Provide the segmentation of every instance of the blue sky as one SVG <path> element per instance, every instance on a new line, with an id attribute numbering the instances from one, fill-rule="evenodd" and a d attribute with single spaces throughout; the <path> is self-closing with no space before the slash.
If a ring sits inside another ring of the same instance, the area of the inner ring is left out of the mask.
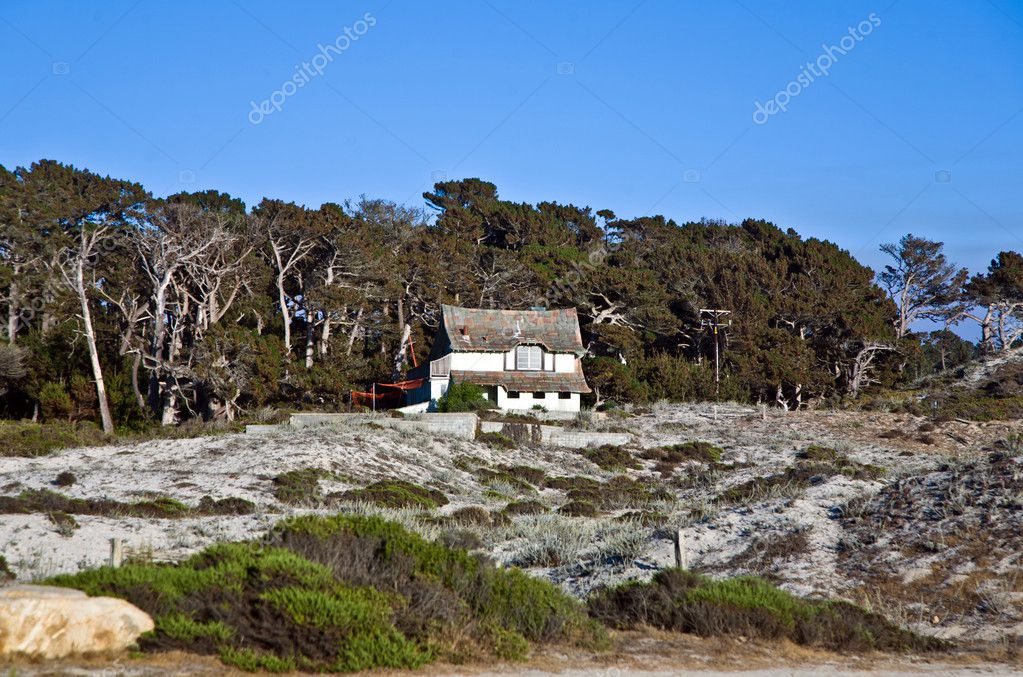
<path id="1" fill-rule="evenodd" d="M 209 188 L 225 190 L 252 204 L 265 195 L 313 205 L 366 195 L 417 204 L 436 179 L 478 176 L 495 182 L 504 198 L 526 201 L 553 200 L 613 209 L 620 216 L 660 213 L 677 220 L 761 217 L 806 235 L 831 239 L 876 269 L 882 262 L 877 246 L 908 231 L 945 241 L 951 258 L 974 269 L 983 268 L 998 249 L 1023 249 L 1023 206 L 1019 198 L 1023 161 L 1023 3 L 1015 0 L 836 2 L 626 0 L 544 2 L 495 0 L 431 3 L 409 1 L 321 2 L 109 0 L 101 3 L 7 0 L 0 3 L 0 164 L 13 168 L 46 157 L 141 182 L 157 195 Z M 757 102 L 767 102 L 871 15 L 876 21 L 845 54 L 836 53 L 826 76 L 817 77 L 761 125 L 752 121 Z M 327 45 L 345 47 L 312 76 L 255 125 L 249 113 Z"/>

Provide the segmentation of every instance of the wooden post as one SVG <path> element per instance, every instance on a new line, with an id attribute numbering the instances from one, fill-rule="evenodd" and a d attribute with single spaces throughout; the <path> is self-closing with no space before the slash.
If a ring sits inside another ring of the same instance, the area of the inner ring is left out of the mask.
<path id="1" fill-rule="evenodd" d="M 109 566 L 116 568 L 121 566 L 123 558 L 123 540 L 119 538 L 109 538 L 110 548 Z"/>
<path id="2" fill-rule="evenodd" d="M 760 405 L 761 409 L 762 420 L 766 421 L 767 419 L 767 409 L 766 404 L 762 404 Z"/>
<path id="3" fill-rule="evenodd" d="M 716 422 L 718 419 L 718 406 L 714 404 L 713 409 L 713 418 Z"/>
<path id="4" fill-rule="evenodd" d="M 673 535 L 675 566 L 681 569 L 686 568 L 687 562 L 686 562 L 683 554 L 682 537 L 682 530 L 676 530 Z"/>

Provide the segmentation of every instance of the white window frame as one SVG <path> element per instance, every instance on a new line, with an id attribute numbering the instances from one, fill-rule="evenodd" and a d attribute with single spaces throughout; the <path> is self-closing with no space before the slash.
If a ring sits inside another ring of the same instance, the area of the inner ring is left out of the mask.
<path id="1" fill-rule="evenodd" d="M 517 371 L 541 371 L 543 364 L 543 351 L 541 346 L 537 345 L 521 345 L 516 347 L 515 352 L 515 367 Z"/>

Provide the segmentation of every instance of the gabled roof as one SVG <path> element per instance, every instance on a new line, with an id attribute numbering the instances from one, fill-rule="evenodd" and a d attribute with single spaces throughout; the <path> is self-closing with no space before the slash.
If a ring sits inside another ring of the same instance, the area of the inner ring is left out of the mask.
<path id="1" fill-rule="evenodd" d="M 572 352 L 580 355 L 584 352 L 577 314 L 575 308 L 543 310 L 507 310 L 473 309 L 442 305 L 443 325 L 452 351 L 507 351 L 521 344 L 539 344 L 552 352 Z"/>
<path id="2" fill-rule="evenodd" d="M 501 371 L 481 371 L 451 370 L 450 377 L 453 383 L 468 382 L 483 386 L 504 386 L 508 391 L 537 392 L 558 392 L 587 393 L 592 392 L 581 372 Z"/>

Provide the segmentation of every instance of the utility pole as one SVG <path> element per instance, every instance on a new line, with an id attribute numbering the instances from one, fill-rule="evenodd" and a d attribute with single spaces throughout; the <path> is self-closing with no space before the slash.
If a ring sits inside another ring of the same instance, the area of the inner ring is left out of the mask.
<path id="1" fill-rule="evenodd" d="M 699 309 L 701 326 L 711 328 L 714 341 L 715 379 L 715 396 L 717 397 L 719 391 L 720 373 L 720 369 L 719 330 L 731 326 L 731 321 L 728 317 L 732 312 L 728 310 L 718 309 Z"/>

